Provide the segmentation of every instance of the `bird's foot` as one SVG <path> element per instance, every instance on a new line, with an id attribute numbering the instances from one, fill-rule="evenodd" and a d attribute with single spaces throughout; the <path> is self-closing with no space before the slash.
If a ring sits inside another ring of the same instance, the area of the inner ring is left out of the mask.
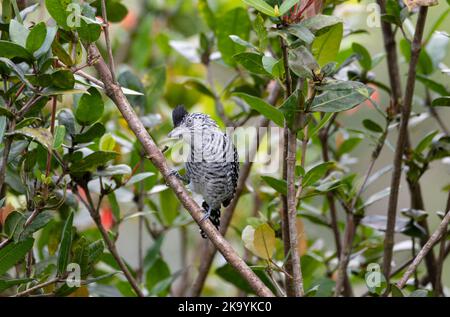
<path id="1" fill-rule="evenodd" d="M 200 221 L 201 222 L 202 222 L 209 218 L 211 214 L 211 208 L 208 209 L 208 210 L 204 215 Z"/>
<path id="2" fill-rule="evenodd" d="M 188 178 L 180 174 L 177 170 L 173 169 L 168 173 L 169 178 L 170 176 L 174 176 L 176 177 L 180 180 L 186 184 L 190 183 L 189 182 Z M 167 183 L 166 184 L 167 186 Z"/>

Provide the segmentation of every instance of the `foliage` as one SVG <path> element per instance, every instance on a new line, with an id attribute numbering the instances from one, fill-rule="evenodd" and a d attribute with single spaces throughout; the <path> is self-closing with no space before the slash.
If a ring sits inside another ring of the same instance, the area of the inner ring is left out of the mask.
<path id="1" fill-rule="evenodd" d="M 343 240 L 346 215 L 352 214 L 357 222 L 350 256 L 352 260 L 349 276 L 351 287 L 366 286 L 367 267 L 372 263 L 381 263 L 383 256 L 383 234 L 386 229 L 385 202 L 391 191 L 375 186 L 392 168 L 385 158 L 378 170 L 364 178 L 366 168 L 351 165 L 358 159 L 366 165 L 393 149 L 396 142 L 388 137 L 400 121 L 400 114 L 393 112 L 389 99 L 392 89 L 386 76 L 384 47 L 368 45 L 374 38 L 373 29 L 348 29 L 350 23 L 337 11 L 364 4 L 318 1 L 324 5 L 317 11 L 302 7 L 307 1 L 274 0 L 192 1 L 132 1 L 106 0 L 112 50 L 117 67 L 117 82 L 147 130 L 163 149 L 168 143 L 167 159 L 176 149 L 164 139 L 171 128 L 170 111 L 179 103 L 191 110 L 207 113 L 222 126 L 234 121 L 251 127 L 259 116 L 268 119 L 271 125 L 288 129 L 307 147 L 307 155 L 300 146 L 296 151 L 294 190 L 299 192 L 295 226 L 298 232 L 298 246 L 306 296 L 330 296 L 334 295 L 338 258 L 333 238 L 321 236 L 336 230 Z M 94 42 L 107 60 L 107 47 L 103 45 L 102 1 L 74 1 L 64 0 L 26 1 L 29 7 L 17 7 L 15 0 L 3 0 L 0 27 L 0 244 L 0 295 L 13 295 L 54 279 L 53 283 L 32 292 L 37 295 L 51 293 L 61 296 L 89 295 L 98 296 L 136 296 L 109 244 L 121 239 L 138 254 L 124 263 L 143 290 L 150 296 L 187 295 L 176 285 L 192 282 L 191 271 L 179 265 L 174 250 L 185 250 L 201 261 L 197 230 L 144 151 L 92 70 L 94 63 L 86 48 Z M 265 164 L 255 163 L 249 176 L 252 186 L 242 194 L 228 236 L 260 279 L 275 293 L 283 296 L 289 250 L 284 250 L 281 208 L 282 197 L 288 193 L 288 184 L 280 172 L 287 157 L 282 157 L 277 173 L 265 173 Z M 439 6 L 445 11 L 430 22 L 418 63 L 414 115 L 429 116 L 441 122 L 435 130 L 419 122 L 423 130 L 404 156 L 405 174 L 409 184 L 418 185 L 430 169 L 446 169 L 434 162 L 449 162 L 450 141 L 443 117 L 450 104 L 447 61 L 448 34 L 441 31 L 448 21 L 449 5 L 443 1 Z M 399 212 L 395 232 L 414 243 L 406 249 L 413 252 L 431 234 L 427 221 L 436 215 L 435 210 L 418 210 L 412 207 Z M 223 263 L 209 274 L 203 295 L 233 295 L 233 287 L 252 295 L 251 286 L 228 265 Z M 397 46 L 405 62 L 411 61 L 411 39 L 404 27 L 415 20 L 415 12 L 398 1 L 387 1 L 387 13 L 380 18 L 402 33 Z M 392 286 L 391 296 L 429 296 L 417 280 L 404 290 Z M 70 264 L 77 264 L 81 270 L 82 285 L 70 286 L 63 281 L 71 276 Z M 268 96 L 275 85 L 282 88 L 274 102 Z M 404 259 L 405 250 L 398 245 L 396 258 Z M 373 296 L 383 295 L 379 288 L 367 288 Z M 145 235 L 151 236 L 151 245 L 141 245 Z M 181 235 L 181 243 L 167 237 L 173 234 Z M 339 212 L 333 216 L 331 203 Z M 438 183 L 447 191 L 450 185 Z"/>

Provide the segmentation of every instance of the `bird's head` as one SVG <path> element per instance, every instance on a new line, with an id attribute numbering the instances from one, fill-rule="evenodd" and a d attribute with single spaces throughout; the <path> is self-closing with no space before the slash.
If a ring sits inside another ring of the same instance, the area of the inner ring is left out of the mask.
<path id="1" fill-rule="evenodd" d="M 185 108 L 181 104 L 174 109 L 172 113 L 172 117 L 174 128 L 168 135 L 169 138 L 178 138 L 183 139 L 187 141 L 191 139 L 194 134 L 205 133 L 212 131 L 218 128 L 218 126 L 215 121 L 211 119 L 208 115 L 201 113 L 188 113 Z"/>

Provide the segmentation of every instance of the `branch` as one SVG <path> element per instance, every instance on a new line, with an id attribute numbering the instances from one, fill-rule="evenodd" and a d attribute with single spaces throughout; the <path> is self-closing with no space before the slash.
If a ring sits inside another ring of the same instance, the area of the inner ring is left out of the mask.
<path id="1" fill-rule="evenodd" d="M 190 196 L 180 181 L 174 175 L 170 175 L 170 169 L 163 155 L 139 119 L 118 85 L 114 82 L 110 71 L 95 45 L 91 44 L 86 48 L 91 56 L 98 57 L 98 61 L 94 65 L 104 84 L 106 93 L 116 105 L 131 129 L 141 143 L 149 158 L 155 166 L 161 173 L 169 187 L 171 187 L 178 198 L 183 205 L 226 259 L 241 275 L 255 291 L 258 296 L 273 296 L 273 294 L 239 256 L 232 247 L 216 229 L 210 221 L 201 221 L 203 217 L 203 210 Z"/>
<path id="2" fill-rule="evenodd" d="M 387 223 L 384 246 L 383 273 L 387 280 L 388 286 L 393 252 L 394 238 L 394 233 L 396 217 L 398 198 L 402 164 L 402 157 L 406 143 L 408 132 L 408 123 L 410 115 L 414 90 L 416 77 L 416 68 L 421 48 L 421 44 L 428 7 L 421 7 L 420 10 L 413 41 L 411 48 L 411 58 L 410 60 L 404 102 L 402 109 L 402 115 L 393 165 L 394 164 L 391 182 L 391 192 L 389 197 L 389 201 L 387 215 Z"/>
<path id="3" fill-rule="evenodd" d="M 282 204 L 281 213 L 281 224 L 284 255 L 286 259 L 285 263 L 285 267 L 290 276 L 293 276 L 293 262 L 290 250 L 291 243 L 290 240 L 290 233 L 287 196 L 281 195 Z M 284 61 L 285 77 L 285 100 L 292 94 L 292 79 L 290 73 L 288 62 L 288 49 L 284 39 L 280 37 L 280 44 L 282 51 L 282 57 Z M 285 278 L 286 295 L 289 297 L 295 296 L 293 281 L 287 274 Z M 283 158 L 287 158 L 288 148 L 288 129 L 285 124 L 283 131 Z M 283 159 L 282 172 L 282 179 L 287 181 L 287 161 Z"/>
<path id="4" fill-rule="evenodd" d="M 225 236 L 240 197 L 245 189 L 245 183 L 250 173 L 253 162 L 254 161 L 250 158 L 255 156 L 259 146 L 259 141 L 254 146 L 250 153 L 249 161 L 245 163 L 242 169 L 241 168 L 239 179 L 234 198 L 224 212 L 221 221 L 221 225 L 220 232 Z M 202 259 L 200 265 L 198 274 L 190 292 L 190 296 L 195 297 L 199 296 L 202 290 L 212 263 L 215 254 L 217 250 L 213 245 L 209 245 L 206 249 L 206 253 L 202 255 Z M 276 86 L 272 89 L 268 98 L 268 103 L 274 105 L 279 95 L 280 87 L 277 83 Z M 259 127 L 268 127 L 270 121 L 263 117 L 259 123 Z M 262 136 L 257 136 L 258 141 L 261 137 Z"/>
<path id="5" fill-rule="evenodd" d="M 109 68 L 113 82 L 116 83 L 115 69 L 114 62 L 111 45 L 110 41 L 109 30 L 109 25 L 106 10 L 106 5 L 105 0 L 101 0 L 101 6 L 102 16 L 104 23 L 104 27 L 103 27 L 106 45 L 108 55 L 109 67 Z"/>
<path id="6" fill-rule="evenodd" d="M 397 52 L 396 48 L 395 33 L 392 29 L 390 23 L 381 20 L 384 44 L 387 55 L 387 62 L 391 91 L 391 107 L 387 110 L 388 118 L 391 118 L 395 115 L 400 112 L 402 94 L 400 76 Z M 411 208 L 415 209 L 426 210 L 423 203 L 420 183 L 413 184 L 408 181 L 408 187 L 411 198 Z M 435 276 L 436 261 L 433 252 L 431 252 L 426 256 L 426 265 L 429 275 Z M 384 0 L 377 0 L 377 2 L 380 7 L 380 14 L 386 14 L 386 4 Z M 406 132 L 406 143 L 404 147 L 404 153 L 408 153 L 410 148 L 408 132 Z M 431 113 L 440 124 L 439 118 L 434 108 L 429 107 Z M 429 233 L 420 240 L 422 248 L 429 237 Z M 421 224 L 424 228 L 428 228 L 427 220 L 425 219 Z M 445 132 L 445 125 L 441 126 Z M 403 33 L 403 28 L 400 29 Z M 429 97 L 428 92 L 426 97 Z M 434 284 L 434 279 L 431 280 Z"/>
<path id="7" fill-rule="evenodd" d="M 287 165 L 287 204 L 289 221 L 288 221 L 290 241 L 290 250 L 292 262 L 292 274 L 294 294 L 295 297 L 300 297 L 304 295 L 303 283 L 303 279 L 301 270 L 300 255 L 297 248 L 298 242 L 298 235 L 296 223 L 297 219 L 297 211 L 295 181 L 295 171 L 296 155 L 297 145 L 296 147 L 297 140 L 296 133 L 289 129 L 288 134 L 288 151 L 286 159 Z M 301 161 L 301 166 L 304 168 L 306 152 L 307 147 L 305 146 L 307 143 L 303 141 Z M 301 177 L 299 185 L 299 191 L 301 194 L 302 183 L 303 177 Z M 307 131 L 307 126 L 303 129 Z"/>
<path id="8" fill-rule="evenodd" d="M 124 274 L 133 289 L 139 297 L 144 297 L 144 295 L 128 268 L 120 256 L 114 243 L 111 239 L 108 233 L 102 225 L 98 207 L 96 208 L 94 204 L 88 187 L 87 183 L 82 186 L 86 194 L 87 202 L 79 195 L 78 196 L 88 210 L 90 214 L 101 234 L 103 239 L 105 242 L 109 251 L 114 258 Z M 98 205 L 100 207 L 101 198 L 100 198 Z"/>
<path id="9" fill-rule="evenodd" d="M 58 278 L 54 278 L 52 279 L 37 285 L 26 290 L 16 294 L 13 296 L 11 297 L 22 297 L 27 295 L 37 290 L 45 287 L 52 284 L 56 283 L 60 281 L 60 280 L 59 276 Z"/>
<path id="10" fill-rule="evenodd" d="M 394 114 L 398 113 L 400 112 L 400 108 L 402 96 L 402 91 L 400 77 L 400 72 L 398 62 L 396 43 L 395 36 L 390 23 L 385 21 L 381 18 L 381 22 L 384 44 L 387 57 L 387 66 L 392 94 L 391 95 L 391 106 Z M 386 7 L 385 0 L 377 0 L 377 4 L 379 5 L 381 15 L 386 14 Z"/>
<path id="11" fill-rule="evenodd" d="M 418 266 L 426 255 L 433 247 L 437 243 L 441 237 L 445 237 L 446 232 L 447 234 L 447 228 L 450 221 L 450 212 L 447 210 L 446 214 L 441 223 L 437 229 L 430 238 L 418 254 L 414 260 L 408 268 L 401 279 L 397 284 L 398 288 L 403 288 L 411 275 L 414 273 Z M 422 10 L 425 7 L 421 7 Z"/>
<path id="12" fill-rule="evenodd" d="M 442 275 L 443 264 L 445 260 L 446 254 L 446 239 L 445 235 L 443 235 L 440 242 L 439 255 L 436 265 L 435 282 L 435 292 L 436 296 L 440 296 L 443 292 Z M 449 192 L 447 200 L 446 209 L 446 214 L 448 214 L 450 209 L 450 192 Z"/>

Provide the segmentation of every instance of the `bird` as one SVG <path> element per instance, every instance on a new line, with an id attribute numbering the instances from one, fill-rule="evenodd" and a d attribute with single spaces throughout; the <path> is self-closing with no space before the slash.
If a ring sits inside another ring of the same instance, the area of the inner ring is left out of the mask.
<path id="1" fill-rule="evenodd" d="M 189 150 L 185 164 L 186 174 L 182 175 L 175 169 L 171 170 L 170 174 L 174 175 L 188 185 L 193 192 L 202 196 L 203 200 L 202 206 L 204 215 L 201 221 L 209 219 L 219 231 L 220 225 L 221 206 L 228 207 L 235 194 L 239 173 L 239 169 L 238 152 L 230 137 L 220 129 L 218 125 L 209 115 L 202 113 L 189 113 L 183 105 L 179 105 L 172 112 L 173 129 L 168 135 L 169 138 L 181 139 L 187 143 Z M 200 228 L 200 233 L 203 238 L 207 238 L 204 231 Z"/>

